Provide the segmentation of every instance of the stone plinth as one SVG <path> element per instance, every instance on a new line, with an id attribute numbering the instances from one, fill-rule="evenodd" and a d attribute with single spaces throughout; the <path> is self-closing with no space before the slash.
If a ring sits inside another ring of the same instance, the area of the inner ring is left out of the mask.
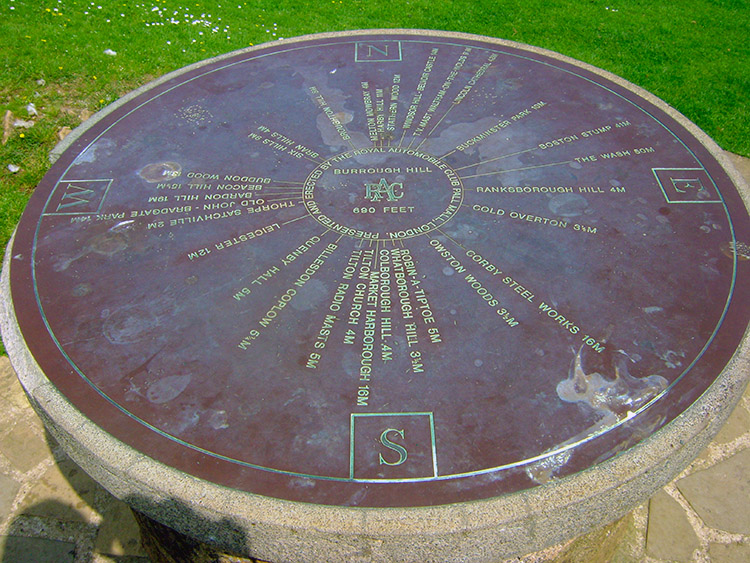
<path id="1" fill-rule="evenodd" d="M 16 371 L 48 429 L 87 472 L 139 512 L 217 549 L 273 561 L 341 560 L 490 561 L 542 548 L 619 517 L 675 476 L 715 434 L 740 395 L 746 380 L 750 220 L 737 188 L 742 181 L 709 138 L 658 99 L 612 75 L 545 50 L 469 35 L 397 30 L 311 36 L 237 52 L 171 74 L 116 103 L 72 135 L 30 202 L 5 259 L 3 336 Z"/>

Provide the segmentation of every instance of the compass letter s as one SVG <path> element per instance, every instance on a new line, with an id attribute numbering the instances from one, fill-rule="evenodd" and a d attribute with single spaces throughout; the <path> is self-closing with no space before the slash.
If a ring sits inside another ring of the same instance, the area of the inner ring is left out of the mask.
<path id="1" fill-rule="evenodd" d="M 384 446 L 397 453 L 398 453 L 399 457 L 395 462 L 390 462 L 385 459 L 382 454 L 379 454 L 380 465 L 398 466 L 404 463 L 408 456 L 407 450 L 399 444 L 393 442 L 388 438 L 388 434 L 392 432 L 399 436 L 402 440 L 405 439 L 404 429 L 400 430 L 390 428 L 383 431 L 380 436 L 380 443 Z"/>

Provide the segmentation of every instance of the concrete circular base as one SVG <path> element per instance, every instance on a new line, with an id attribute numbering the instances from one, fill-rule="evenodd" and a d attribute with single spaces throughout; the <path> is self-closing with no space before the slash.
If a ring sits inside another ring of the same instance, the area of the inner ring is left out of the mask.
<path id="1" fill-rule="evenodd" d="M 315 561 L 388 561 L 397 562 L 478 561 L 494 562 L 554 545 L 619 518 L 672 479 L 699 453 L 717 432 L 741 396 L 748 379 L 749 348 L 746 334 L 729 362 L 701 396 L 665 426 L 611 458 L 576 473 L 548 480 L 544 484 L 491 498 L 431 506 L 395 507 L 338 506 L 283 500 L 220 485 L 166 465 L 113 437 L 95 424 L 57 389 L 40 367 L 21 333 L 9 284 L 15 261 L 24 259 L 13 252 L 12 240 L 3 265 L 1 325 L 3 338 L 12 363 L 34 407 L 53 436 L 86 472 L 135 510 L 160 523 L 223 552 L 280 563 Z M 520 48 L 570 63 L 611 80 L 660 108 L 692 133 L 724 168 L 738 187 L 744 184 L 716 145 L 691 123 L 655 97 L 617 77 L 550 52 L 505 41 L 458 34 L 440 34 L 458 40 L 480 40 L 496 45 Z M 68 147 L 88 129 L 134 97 L 130 96 L 92 119 L 65 142 Z M 405 30 L 377 31 L 381 35 L 410 34 Z M 160 79 L 156 84 L 163 84 L 184 71 Z M 354 36 L 373 32 L 350 32 Z M 215 60 L 190 67 L 198 68 Z"/>

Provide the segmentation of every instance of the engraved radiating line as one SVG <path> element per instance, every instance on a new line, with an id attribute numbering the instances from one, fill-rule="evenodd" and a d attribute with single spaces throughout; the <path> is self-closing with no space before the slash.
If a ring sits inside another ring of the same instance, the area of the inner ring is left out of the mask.
<path id="1" fill-rule="evenodd" d="M 270 189 L 291 190 L 302 190 L 303 188 L 303 184 L 296 184 L 298 185 L 282 186 L 262 186 L 261 191 L 264 189 Z"/>
<path id="2" fill-rule="evenodd" d="M 435 125 L 417 146 L 414 150 L 419 150 L 423 143 L 427 141 L 432 134 L 441 123 L 445 119 L 448 114 L 457 104 L 453 103 L 445 112 Z"/>
<path id="3" fill-rule="evenodd" d="M 270 199 L 275 195 L 282 195 L 280 194 L 269 194 L 269 197 L 266 198 L 266 201 L 271 201 L 275 202 L 284 201 L 298 201 L 302 202 L 302 198 L 301 194 L 295 195 L 297 196 L 285 197 L 275 197 L 274 199 Z"/>
<path id="4" fill-rule="evenodd" d="M 311 217 L 313 216 L 308 213 L 299 217 L 282 223 L 281 225 L 286 225 L 293 222 L 303 219 L 307 217 Z"/>
<path id="5" fill-rule="evenodd" d="M 309 157 L 303 154 L 303 158 L 304 158 L 317 165 L 323 164 L 325 162 L 324 160 L 320 160 Z"/>
<path id="6" fill-rule="evenodd" d="M 433 49 L 424 61 L 424 65 L 418 76 L 421 77 L 427 70 L 427 65 L 434 54 L 433 64 L 428 73 L 428 76 L 424 84 L 422 96 L 427 89 L 427 85 L 431 82 L 433 75 L 432 73 L 436 65 L 438 59 L 437 57 L 439 49 Z M 409 114 L 408 108 L 410 107 L 413 102 L 414 98 L 420 91 L 418 88 L 420 79 L 418 79 L 418 85 L 414 89 L 413 94 L 406 99 L 407 105 L 407 110 L 401 125 L 403 132 L 401 140 L 399 143 L 398 148 L 402 147 L 403 142 L 407 132 L 405 127 Z M 409 128 L 414 130 L 412 127 L 414 124 L 419 107 L 423 105 L 423 100 L 421 97 L 415 109 L 414 118 Z M 413 137 L 407 148 L 411 148 L 411 143 L 415 142 Z M 423 115 L 426 115 L 426 111 Z"/>
<path id="7" fill-rule="evenodd" d="M 284 181 L 274 180 L 273 184 L 274 183 L 283 184 L 288 184 L 292 185 L 303 186 L 304 184 L 303 182 L 295 181 Z"/>
<path id="8" fill-rule="evenodd" d="M 453 169 L 457 171 L 487 163 L 517 155 L 526 153 L 534 151 L 539 149 L 537 146 L 532 148 L 508 154 L 502 156 L 496 157 L 457 168 Z M 440 158 L 444 158 L 449 155 L 456 151 L 458 149 L 455 149 L 449 153 Z"/>
<path id="9" fill-rule="evenodd" d="M 302 154 L 302 158 L 303 158 L 309 161 L 317 166 L 324 163 L 324 161 L 322 160 L 317 160 L 307 156 L 308 155 Z M 287 156 L 293 156 L 288 154 L 287 155 L 286 151 L 276 151 Z M 292 158 L 296 158 L 298 157 L 294 157 Z"/>
<path id="10" fill-rule="evenodd" d="M 254 276 L 257 276 L 257 270 L 254 270 L 244 275 L 241 275 L 219 285 L 215 285 L 206 291 L 200 294 L 190 297 L 195 301 L 199 301 L 206 298 L 207 296 L 216 294 L 229 288 L 239 286 L 239 284 L 244 282 Z M 303 215 L 303 216 L 286 222 L 281 224 L 282 226 L 308 216 L 310 215 Z M 266 260 L 270 260 L 272 265 L 277 263 L 275 257 L 268 256 Z M 269 269 L 265 265 L 260 268 L 266 268 L 265 272 Z M 282 253 L 282 257 L 287 255 Z M 276 230 L 281 231 L 281 228 Z"/>
<path id="11" fill-rule="evenodd" d="M 541 165 L 511 169 L 502 170 L 498 171 L 479 174 L 470 175 L 466 176 L 459 176 L 460 179 L 465 179 L 484 176 L 499 174 L 507 172 L 519 171 L 542 168 L 547 167 L 573 163 L 573 160 L 559 162 Z"/>
<path id="12" fill-rule="evenodd" d="M 290 186 L 286 188 L 278 186 L 274 186 L 267 189 L 272 190 L 282 190 L 277 193 L 280 194 L 292 194 L 296 192 L 302 193 L 302 187 L 294 187 Z M 262 192 L 264 190 L 258 190 Z"/>
<path id="13" fill-rule="evenodd" d="M 397 147 L 400 148 L 401 148 L 407 132 L 405 129 L 402 134 L 402 136 Z"/>
<path id="14" fill-rule="evenodd" d="M 464 250 L 466 250 L 466 249 L 462 244 L 458 242 L 449 235 L 443 231 L 439 228 L 435 229 L 447 238 L 456 245 Z"/>
<path id="15" fill-rule="evenodd" d="M 418 150 L 421 145 L 428 139 L 440 123 L 450 111 L 456 105 L 455 101 L 445 112 L 442 118 L 438 122 L 414 149 L 414 150 Z M 430 112 L 430 108 L 436 101 L 438 97 L 434 97 L 432 103 L 428 104 L 428 108 L 422 116 L 423 120 Z M 460 56 L 445 79 L 447 80 L 453 72 L 457 70 L 456 67 L 460 58 Z M 440 91 L 444 91 L 447 95 L 448 90 L 452 89 L 456 83 L 453 78 L 449 87 L 445 90 L 441 89 Z M 468 60 L 468 53 L 472 50 L 465 48 L 461 56 L 465 56 Z M 435 110 L 443 102 L 440 99 L 435 106 Z M 412 143 L 416 140 L 415 136 L 410 143 L 408 148 L 412 148 Z M 442 87 L 445 88 L 445 82 Z M 430 72 L 430 77 L 433 75 Z M 421 105 L 421 99 L 419 104 Z"/>
<path id="16" fill-rule="evenodd" d="M 417 136 L 416 135 L 412 135 L 410 142 L 406 148 L 407 148 L 407 150 L 413 149 L 412 144 L 417 140 Z"/>

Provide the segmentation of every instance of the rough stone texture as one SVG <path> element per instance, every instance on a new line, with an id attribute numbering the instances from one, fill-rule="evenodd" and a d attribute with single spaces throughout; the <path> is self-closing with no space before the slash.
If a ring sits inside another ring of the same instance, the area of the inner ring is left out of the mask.
<path id="1" fill-rule="evenodd" d="M 101 508 L 101 523 L 95 541 L 94 548 L 96 552 L 116 556 L 142 556 L 144 551 L 141 545 L 141 538 L 140 531 L 132 512 L 125 504 L 107 494 L 110 500 Z"/>
<path id="2" fill-rule="evenodd" d="M 5 536 L 0 539 L 3 545 L 0 551 L 3 563 L 74 563 L 76 556 L 74 543 L 58 541 L 41 538 L 30 538 L 15 536 Z"/>
<path id="3" fill-rule="evenodd" d="M 83 522 L 97 518 L 92 506 L 94 504 L 93 491 L 100 491 L 95 482 L 71 461 L 66 459 L 51 466 L 34 485 L 25 496 L 19 508 L 26 514 L 51 517 L 60 520 L 67 520 Z"/>
<path id="4" fill-rule="evenodd" d="M 750 512 L 748 506 L 750 495 L 750 450 L 745 450 L 711 468 L 696 473 L 678 481 L 677 486 L 706 524 L 711 527 L 745 535 L 750 534 Z"/>
<path id="5" fill-rule="evenodd" d="M 709 548 L 710 561 L 713 563 L 747 563 L 750 559 L 750 543 L 744 542 L 745 543 L 721 544 L 711 544 Z"/>
<path id="6" fill-rule="evenodd" d="M 682 507 L 664 491 L 661 491 L 649 500 L 649 522 L 647 536 L 647 552 L 649 556 L 665 559 L 685 562 L 690 561 L 694 550 L 700 548 L 700 542 L 689 522 Z"/>
<path id="7" fill-rule="evenodd" d="M 33 425 L 22 423 L 16 423 L 9 432 L 0 438 L 0 449 L 4 452 L 15 469 L 21 472 L 28 471 L 40 463 L 46 456 L 44 440 L 39 436 L 38 431 Z M 22 448 L 12 446 L 23 443 Z"/>
<path id="8" fill-rule="evenodd" d="M 0 514 L 4 514 L 9 512 L 20 486 L 16 481 L 4 475 L 0 475 Z"/>

